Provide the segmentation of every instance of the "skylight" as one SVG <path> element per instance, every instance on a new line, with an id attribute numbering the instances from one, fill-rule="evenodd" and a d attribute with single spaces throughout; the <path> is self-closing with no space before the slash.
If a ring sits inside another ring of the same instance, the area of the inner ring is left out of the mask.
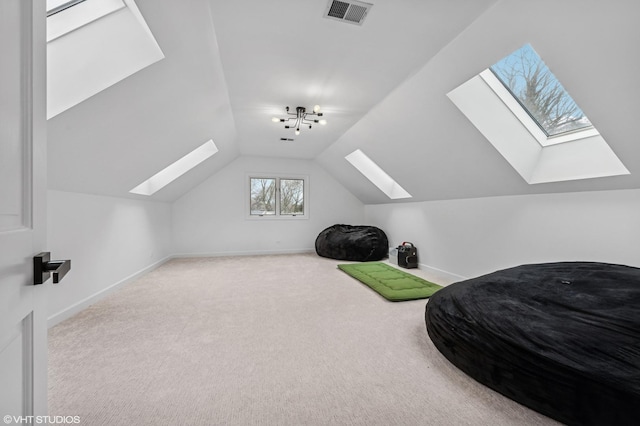
<path id="1" fill-rule="evenodd" d="M 412 196 L 405 190 L 390 176 L 372 160 L 359 149 L 344 157 L 349 162 L 368 179 L 391 199 L 411 198 Z"/>
<path id="2" fill-rule="evenodd" d="M 187 172 L 195 167 L 202 162 L 218 152 L 218 149 L 213 141 L 209 140 L 207 142 L 173 163 L 154 175 L 150 178 L 129 191 L 131 193 L 149 196 L 155 193 Z"/>
<path id="3" fill-rule="evenodd" d="M 121 0 L 74 0 L 70 1 L 66 0 L 47 0 L 47 42 L 50 42 L 62 36 L 80 28 L 121 9 L 126 7 L 125 3 Z"/>
<path id="4" fill-rule="evenodd" d="M 447 94 L 449 98 L 523 178 L 528 184 L 534 184 L 623 175 L 630 173 L 609 146 L 601 134 L 591 124 L 582 111 L 569 96 L 530 45 L 526 45 L 492 67 L 483 71 Z"/>
<path id="5" fill-rule="evenodd" d="M 86 0 L 46 0 L 46 6 L 47 16 L 50 16 L 58 12 L 82 2 Z"/>
<path id="6" fill-rule="evenodd" d="M 72 2 L 68 0 L 46 0 L 46 9 L 48 14 L 52 13 L 55 9 L 58 9 Z M 76 3 L 85 0 L 76 0 L 72 3 Z"/>
<path id="7" fill-rule="evenodd" d="M 74 1 L 48 0 L 47 35 L 47 120 L 71 108 L 165 57 L 134 0 L 94 0 Z"/>
<path id="8" fill-rule="evenodd" d="M 591 128 L 592 124 L 540 57 L 528 43 L 521 48 L 494 64 L 490 69 L 498 78 L 536 123 L 545 133 L 548 138 L 579 130 Z"/>

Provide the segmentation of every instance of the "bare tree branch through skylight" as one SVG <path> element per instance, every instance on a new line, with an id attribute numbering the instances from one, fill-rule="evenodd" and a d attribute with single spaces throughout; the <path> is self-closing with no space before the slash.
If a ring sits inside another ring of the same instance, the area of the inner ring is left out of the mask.
<path id="1" fill-rule="evenodd" d="M 592 127 L 591 123 L 582 111 L 530 45 L 527 44 L 491 67 L 492 71 L 549 137 Z"/>

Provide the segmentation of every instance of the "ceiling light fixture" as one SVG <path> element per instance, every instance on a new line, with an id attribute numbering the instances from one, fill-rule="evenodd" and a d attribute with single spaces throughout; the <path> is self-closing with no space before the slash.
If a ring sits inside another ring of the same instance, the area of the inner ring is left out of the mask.
<path id="1" fill-rule="evenodd" d="M 315 105 L 312 112 L 307 112 L 305 107 L 296 106 L 296 112 L 290 112 L 290 108 L 286 106 L 286 113 L 292 117 L 284 118 L 272 117 L 272 122 L 288 123 L 292 121 L 294 122 L 291 124 L 285 124 L 285 129 L 294 128 L 295 130 L 295 135 L 300 135 L 300 126 L 308 126 L 310 130 L 313 124 L 318 123 L 324 125 L 328 122 L 324 119 L 315 118 L 324 116 L 320 111 L 320 105 Z"/>

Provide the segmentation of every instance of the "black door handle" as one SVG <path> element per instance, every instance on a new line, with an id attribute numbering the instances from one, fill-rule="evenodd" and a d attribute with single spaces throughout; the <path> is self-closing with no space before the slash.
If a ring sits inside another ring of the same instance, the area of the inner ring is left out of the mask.
<path id="1" fill-rule="evenodd" d="M 33 257 L 34 263 L 34 285 L 42 284 L 47 281 L 53 272 L 53 282 L 58 283 L 67 273 L 71 268 L 71 260 L 58 260 L 50 261 L 50 252 L 43 252 Z"/>

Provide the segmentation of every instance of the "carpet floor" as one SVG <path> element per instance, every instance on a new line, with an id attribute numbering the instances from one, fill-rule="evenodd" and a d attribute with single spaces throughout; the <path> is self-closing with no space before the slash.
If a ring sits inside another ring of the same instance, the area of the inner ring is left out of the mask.
<path id="1" fill-rule="evenodd" d="M 118 290 L 83 311 L 49 330 L 49 415 L 79 416 L 82 425 L 490 425 L 553 425 L 558 423 L 506 398 L 471 379 L 448 362 L 431 343 L 424 324 L 425 299 L 394 304 L 336 268 L 339 262 L 313 254 L 175 259 Z M 420 271 L 409 271 L 436 283 L 447 284 L 440 277 L 428 276 Z"/>

